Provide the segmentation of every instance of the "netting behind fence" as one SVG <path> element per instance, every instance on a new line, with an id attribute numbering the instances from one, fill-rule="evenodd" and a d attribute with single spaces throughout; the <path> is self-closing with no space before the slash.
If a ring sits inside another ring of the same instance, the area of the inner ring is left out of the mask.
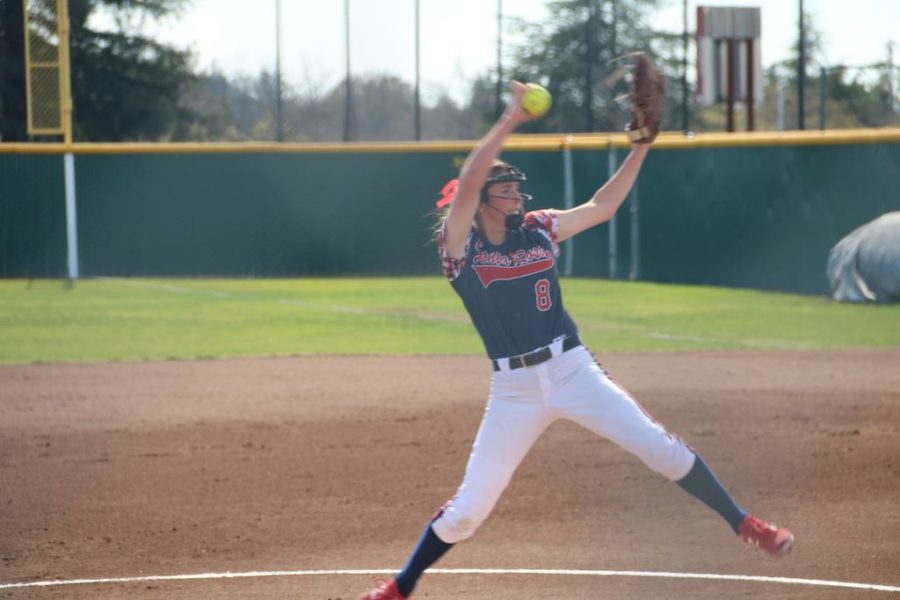
<path id="1" fill-rule="evenodd" d="M 27 112 L 28 116 L 28 132 L 33 135 L 42 135 L 63 134 L 63 105 L 64 85 L 63 62 L 64 54 L 61 47 L 59 0 L 24 0 L 24 12 Z"/>

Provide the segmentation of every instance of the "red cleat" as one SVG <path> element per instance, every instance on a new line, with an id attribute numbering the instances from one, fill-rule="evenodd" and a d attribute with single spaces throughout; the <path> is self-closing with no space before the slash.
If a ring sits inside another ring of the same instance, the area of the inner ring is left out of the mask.
<path id="1" fill-rule="evenodd" d="M 407 597 L 403 596 L 399 591 L 395 580 L 387 581 L 376 579 L 376 587 L 367 593 L 361 596 L 358 600 L 407 600 Z"/>
<path id="2" fill-rule="evenodd" d="M 762 550 L 775 557 L 781 557 L 790 552 L 794 539 L 793 535 L 789 530 L 768 523 L 748 514 L 739 525 L 738 532 L 741 541 L 749 545 Z"/>

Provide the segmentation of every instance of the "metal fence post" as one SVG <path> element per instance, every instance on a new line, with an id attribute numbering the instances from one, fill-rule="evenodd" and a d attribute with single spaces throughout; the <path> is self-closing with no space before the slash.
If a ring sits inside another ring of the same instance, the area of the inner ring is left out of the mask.
<path id="1" fill-rule="evenodd" d="M 617 276 L 617 221 L 615 213 L 609 221 L 609 278 L 614 280 Z M 616 149 L 610 140 L 609 146 L 608 163 L 608 178 L 612 178 L 615 173 L 617 165 Z"/>
<path id="2" fill-rule="evenodd" d="M 571 135 L 566 137 L 563 147 L 564 203 L 565 210 L 574 207 L 574 180 L 571 149 L 570 144 L 572 137 Z M 565 243 L 565 249 L 566 255 L 564 265 L 564 276 L 571 276 L 573 271 L 574 253 L 574 237 L 570 237 Z"/>

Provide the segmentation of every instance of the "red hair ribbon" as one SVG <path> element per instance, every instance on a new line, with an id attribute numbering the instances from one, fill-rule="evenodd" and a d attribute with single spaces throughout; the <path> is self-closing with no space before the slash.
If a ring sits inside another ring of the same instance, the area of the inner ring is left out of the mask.
<path id="1" fill-rule="evenodd" d="M 441 191 L 441 197 L 435 204 L 437 208 L 442 208 L 444 207 L 452 202 L 457 192 L 459 180 L 457 179 L 452 179 L 445 184 Z"/>

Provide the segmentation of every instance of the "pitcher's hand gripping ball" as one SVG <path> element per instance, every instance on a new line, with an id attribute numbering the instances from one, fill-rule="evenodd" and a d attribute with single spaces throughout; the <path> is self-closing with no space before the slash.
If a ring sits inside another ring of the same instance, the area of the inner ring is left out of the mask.
<path id="1" fill-rule="evenodd" d="M 633 119 L 626 127 L 626 132 L 630 141 L 634 143 L 647 144 L 652 142 L 659 132 L 664 107 L 666 83 L 665 77 L 657 68 L 645 53 L 637 53 L 630 55 L 634 61 L 631 76 L 631 87 L 629 97 Z"/>
<path id="2" fill-rule="evenodd" d="M 548 112 L 552 104 L 552 96 L 543 86 L 533 83 L 529 83 L 525 92 L 522 97 L 522 108 L 529 114 L 535 117 L 542 117 Z"/>

